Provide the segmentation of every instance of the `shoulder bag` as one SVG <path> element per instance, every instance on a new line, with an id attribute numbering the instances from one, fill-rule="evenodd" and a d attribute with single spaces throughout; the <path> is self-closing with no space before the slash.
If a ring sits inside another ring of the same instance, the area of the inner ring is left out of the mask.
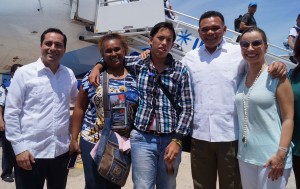
<path id="1" fill-rule="evenodd" d="M 105 124 L 100 137 L 99 144 L 96 150 L 96 155 L 95 153 L 94 160 L 98 167 L 98 171 L 101 176 L 114 183 L 120 186 L 124 186 L 126 182 L 130 170 L 131 160 L 130 153 L 123 152 L 119 148 L 118 140 L 115 132 L 111 128 L 111 116 L 109 103 L 108 90 L 108 75 L 105 70 L 103 77 L 103 96 L 104 114 L 105 120 L 104 124 Z"/>

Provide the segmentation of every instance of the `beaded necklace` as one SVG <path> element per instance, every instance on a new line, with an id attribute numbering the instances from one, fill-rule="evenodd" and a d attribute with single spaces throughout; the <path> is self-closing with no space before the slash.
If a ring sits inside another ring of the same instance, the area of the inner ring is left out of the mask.
<path id="1" fill-rule="evenodd" d="M 247 95 L 245 95 L 245 90 L 243 91 L 243 95 L 242 102 L 243 100 L 244 117 L 243 125 L 242 136 L 242 141 L 245 145 L 247 142 L 247 138 L 246 134 L 248 126 L 248 106 L 250 95 L 251 92 L 254 86 L 260 75 L 264 69 L 266 65 L 266 63 L 264 63 L 261 68 L 256 77 L 252 85 L 249 89 Z M 248 73 L 248 71 L 245 80 L 245 85 L 246 87 L 246 82 Z"/>

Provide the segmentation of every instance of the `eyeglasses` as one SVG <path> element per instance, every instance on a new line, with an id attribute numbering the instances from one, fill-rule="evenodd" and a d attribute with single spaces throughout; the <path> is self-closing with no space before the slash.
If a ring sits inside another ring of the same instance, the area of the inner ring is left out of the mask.
<path id="1" fill-rule="evenodd" d="M 251 42 L 245 41 L 240 41 L 240 45 L 241 47 L 246 49 L 249 48 L 249 47 L 251 43 L 252 48 L 258 48 L 262 46 L 265 42 L 264 42 L 261 40 L 255 40 Z"/>

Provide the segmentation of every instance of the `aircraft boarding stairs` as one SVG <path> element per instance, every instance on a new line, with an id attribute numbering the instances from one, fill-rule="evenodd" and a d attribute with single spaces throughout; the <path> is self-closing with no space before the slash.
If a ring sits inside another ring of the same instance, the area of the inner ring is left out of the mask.
<path id="1" fill-rule="evenodd" d="M 151 28 L 157 23 L 166 20 L 173 23 L 177 35 L 174 46 L 171 51 L 174 58 L 181 59 L 185 54 L 185 53 L 202 45 L 201 40 L 198 34 L 198 19 L 182 13 L 164 8 L 163 0 L 73 0 L 72 5 L 71 19 L 78 21 L 83 22 L 87 29 L 84 35 L 80 36 L 80 40 L 90 41 L 96 43 L 101 36 L 108 33 L 118 32 L 127 38 L 130 50 L 133 52 L 138 53 L 149 47 L 148 41 Z M 291 63 L 287 57 L 289 51 L 285 49 L 269 43 L 269 51 L 267 54 L 267 61 L 271 62 L 275 60 L 279 60 L 285 63 L 289 69 L 296 65 Z M 239 33 L 232 30 L 227 29 L 224 39 L 231 43 L 235 44 Z M 174 20 L 165 17 L 165 10 L 172 11 L 176 15 Z M 282 54 L 286 56 L 279 56 L 275 54 Z M 189 23 L 194 23 L 194 25 Z"/>

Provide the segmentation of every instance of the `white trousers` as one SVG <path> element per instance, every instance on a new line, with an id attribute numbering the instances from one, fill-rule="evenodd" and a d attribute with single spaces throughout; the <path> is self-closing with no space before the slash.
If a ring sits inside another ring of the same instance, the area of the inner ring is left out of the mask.
<path id="1" fill-rule="evenodd" d="M 290 176 L 291 168 L 287 169 L 284 169 L 283 176 L 278 178 L 277 180 L 271 181 L 273 180 L 268 178 L 268 174 L 270 170 L 270 166 L 266 168 L 262 167 L 264 166 L 259 166 L 247 163 L 244 162 L 239 160 L 239 165 L 243 189 L 284 189 L 287 184 L 289 176 Z"/>

